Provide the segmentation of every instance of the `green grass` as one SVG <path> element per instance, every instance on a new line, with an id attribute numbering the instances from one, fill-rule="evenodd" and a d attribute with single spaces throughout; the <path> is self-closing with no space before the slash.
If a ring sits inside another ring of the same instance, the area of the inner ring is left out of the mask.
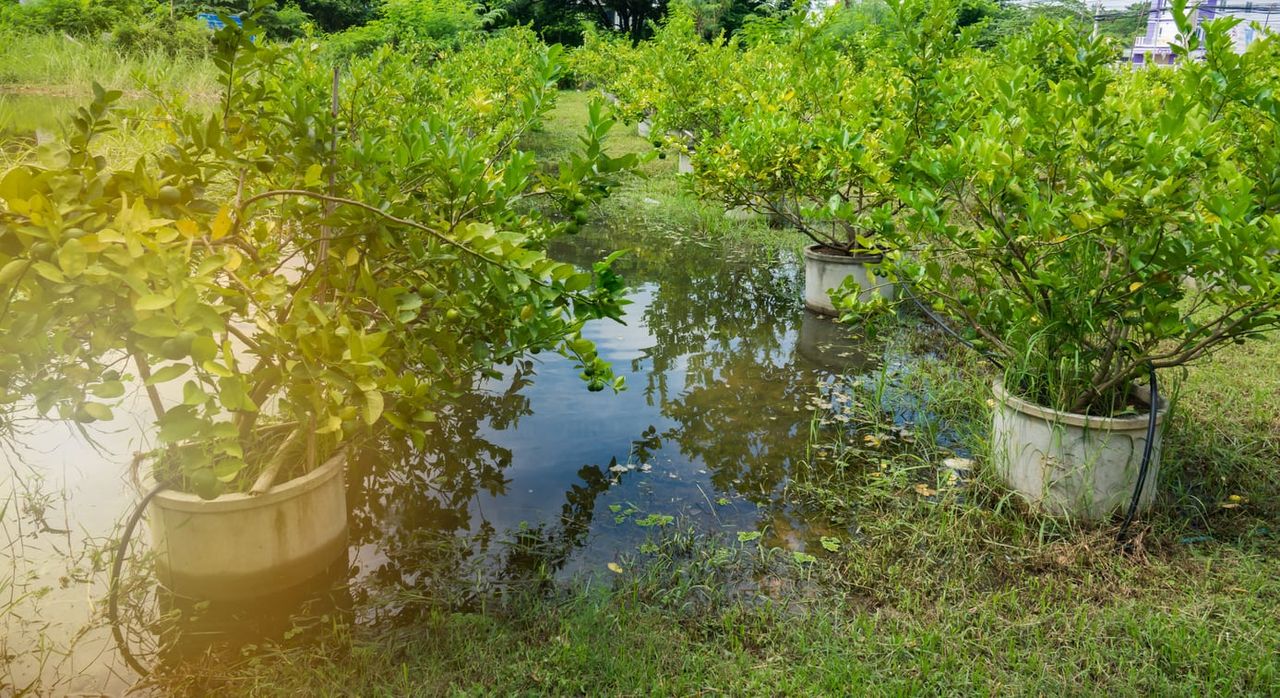
<path id="1" fill-rule="evenodd" d="M 336 625 L 311 643 L 270 650 L 239 663 L 187 668 L 161 677 L 166 690 L 265 695 L 904 695 L 908 694 L 1117 695 L 1273 694 L 1280 685 L 1280 475 L 1280 342 L 1276 338 L 1231 349 L 1165 382 L 1179 394 L 1166 438 L 1158 504 L 1137 522 L 1132 552 L 1116 551 L 1114 525 L 1088 527 L 1029 514 L 987 473 L 984 448 L 991 370 L 923 325 L 907 317 L 882 340 L 921 350 L 904 372 L 886 371 L 854 387 L 839 427 L 815 428 L 812 465 L 795 471 L 785 496 L 833 533 L 833 550 L 810 562 L 749 542 L 695 534 L 678 523 L 658 532 L 649 545 L 622 560 L 623 572 L 584 579 L 543 593 L 488 597 L 466 606 L 440 601 L 459 597 L 444 587 L 395 605 L 417 615 L 396 624 Z M 683 193 L 670 160 L 653 160 L 644 167 L 649 178 L 631 181 L 598 214 L 675 229 L 734 245 L 793 246 L 795 237 L 753 222 L 731 221 Z M 585 96 L 570 92 L 532 146 L 544 151 L 573 147 L 573 126 L 584 118 Z M 951 453 L 936 443 L 938 424 L 950 425 L 977 462 L 974 478 L 955 484 L 938 464 Z M 912 424 L 913 438 L 883 438 L 898 431 L 890 413 L 910 404 L 937 418 Z M 644 150 L 642 139 L 619 134 L 614 147 Z"/>
<path id="2" fill-rule="evenodd" d="M 648 158 L 639 168 L 639 175 L 603 202 L 597 214 L 604 219 L 716 241 L 725 245 L 799 250 L 807 239 L 794 231 L 770 228 L 760 217 L 743 219 L 730 216 L 719 206 L 702 202 L 688 192 L 681 176 L 677 175 L 677 158 L 673 150 L 655 148 L 654 143 L 637 135 L 636 124 L 620 122 L 613 127 L 608 138 L 610 152 L 615 156 L 632 153 Z M 550 158 L 562 157 L 579 146 L 578 135 L 587 122 L 587 103 L 594 98 L 599 98 L 588 92 L 562 92 L 546 128 L 532 136 L 524 146 Z"/>

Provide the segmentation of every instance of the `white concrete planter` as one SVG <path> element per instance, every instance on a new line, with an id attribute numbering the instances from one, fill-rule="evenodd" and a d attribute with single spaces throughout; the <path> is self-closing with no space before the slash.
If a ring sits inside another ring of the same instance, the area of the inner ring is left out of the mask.
<path id="1" fill-rule="evenodd" d="M 1086 520 L 1100 520 L 1128 506 L 1136 485 L 1148 428 L 1148 415 L 1120 418 L 1104 418 L 1061 412 L 1027 402 L 1006 392 L 998 380 L 993 387 L 996 402 L 993 417 L 992 454 L 997 471 L 1009 486 L 1027 500 L 1031 506 L 1050 514 Z M 1162 405 L 1158 413 L 1151 459 L 1138 510 L 1146 509 L 1152 502 L 1159 473 L 1162 426 L 1168 407 Z"/>
<path id="2" fill-rule="evenodd" d="M 693 172 L 690 155 L 683 152 L 678 154 L 678 174 L 688 174 Z"/>
<path id="3" fill-rule="evenodd" d="M 218 601 L 260 597 L 291 588 L 315 577 L 346 553 L 347 524 L 344 470 L 345 456 L 339 453 L 310 473 L 281 484 L 260 495 L 226 494 L 211 500 L 172 490 L 161 491 L 149 504 L 149 517 L 158 579 L 167 590 L 181 596 Z"/>
<path id="4" fill-rule="evenodd" d="M 641 137 L 646 139 L 650 137 L 652 130 L 652 125 L 648 118 L 645 118 L 637 123 L 637 134 Z"/>
<path id="5" fill-rule="evenodd" d="M 890 301 L 894 296 L 894 286 L 885 279 L 873 275 L 866 265 L 880 261 L 881 255 L 867 255 L 855 256 L 826 252 L 822 246 L 814 244 L 804 250 L 805 277 L 804 298 L 805 306 L 815 312 L 833 317 L 839 314 L 832 303 L 829 293 L 843 284 L 847 278 L 853 277 L 861 290 L 860 299 L 868 302 L 878 295 Z"/>

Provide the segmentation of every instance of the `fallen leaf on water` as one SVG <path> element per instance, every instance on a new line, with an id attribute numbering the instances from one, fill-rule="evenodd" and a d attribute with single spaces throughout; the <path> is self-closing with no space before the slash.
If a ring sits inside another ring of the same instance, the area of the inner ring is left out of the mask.
<path id="1" fill-rule="evenodd" d="M 928 497 L 936 495 L 937 491 L 929 487 L 923 483 L 918 483 L 913 487 L 916 493 L 922 496 Z"/>
<path id="2" fill-rule="evenodd" d="M 619 574 L 623 573 L 623 569 L 618 563 L 614 562 L 608 562 L 607 565 L 608 569 L 613 572 Z"/>
<path id="3" fill-rule="evenodd" d="M 881 444 L 881 440 L 875 436 L 871 435 L 865 435 L 863 438 L 864 443 L 874 448 L 879 448 Z"/>

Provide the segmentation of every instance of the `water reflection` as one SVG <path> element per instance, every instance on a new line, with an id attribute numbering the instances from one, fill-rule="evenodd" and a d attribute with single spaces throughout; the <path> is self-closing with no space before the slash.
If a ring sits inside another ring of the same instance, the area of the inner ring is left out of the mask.
<path id="1" fill-rule="evenodd" d="M 587 393 L 570 362 L 545 355 L 515 366 L 442 413 L 430 443 L 420 450 L 405 442 L 384 440 L 368 450 L 351 476 L 351 529 L 358 578 L 373 588 L 411 589 L 438 598 L 458 576 L 468 577 L 474 590 L 546 584 L 558 576 L 595 568 L 641 541 L 648 530 L 634 522 L 646 513 L 685 514 L 707 527 L 805 529 L 803 513 L 790 510 L 779 497 L 791 467 L 806 455 L 814 394 L 829 390 L 836 374 L 867 372 L 876 362 L 842 327 L 803 310 L 795 261 L 727 257 L 717 248 L 618 231 L 596 231 L 556 248 L 558 258 L 586 264 L 604 249 L 634 248 L 618 267 L 634 288 L 624 325 L 598 321 L 585 330 L 617 373 L 627 375 L 629 389 L 620 395 Z M 469 603 L 466 593 L 451 602 Z"/>

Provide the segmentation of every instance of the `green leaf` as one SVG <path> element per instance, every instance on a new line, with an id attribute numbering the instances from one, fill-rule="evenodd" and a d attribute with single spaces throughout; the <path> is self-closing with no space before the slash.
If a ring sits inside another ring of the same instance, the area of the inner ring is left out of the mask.
<path id="1" fill-rule="evenodd" d="M 220 459 L 212 466 L 212 471 L 215 477 L 222 483 L 229 483 L 237 478 L 247 465 L 241 458 L 225 457 Z"/>
<path id="2" fill-rule="evenodd" d="M 125 388 L 122 382 L 118 381 L 105 381 L 92 387 L 91 391 L 96 397 L 105 398 L 114 398 L 122 396 L 125 392 Z"/>
<path id="3" fill-rule="evenodd" d="M 173 380 L 183 375 L 190 369 L 190 365 L 183 363 L 178 363 L 165 366 L 153 372 L 151 376 L 145 383 L 147 385 L 155 385 Z"/>
<path id="4" fill-rule="evenodd" d="M 26 167 L 15 167 L 7 172 L 0 180 L 0 197 L 10 201 L 21 199 L 26 199 L 32 195 L 34 181 Z"/>
<path id="5" fill-rule="evenodd" d="M 196 381 L 189 381 L 184 384 L 183 393 L 183 404 L 190 406 L 197 406 L 204 403 L 208 399 L 208 395 Z"/>
<path id="6" fill-rule="evenodd" d="M 133 304 L 135 311 L 151 311 L 163 309 L 171 305 L 175 302 L 175 298 L 166 295 L 158 294 L 149 294 L 139 297 Z"/>
<path id="7" fill-rule="evenodd" d="M 74 278 L 80 276 L 88 266 L 88 254 L 83 244 L 78 238 L 65 241 L 57 253 L 59 266 L 68 277 Z"/>
<path id="8" fill-rule="evenodd" d="M 198 434 L 206 423 L 194 415 L 189 409 L 183 408 L 170 409 L 159 421 L 160 429 L 158 436 L 159 440 L 165 443 L 177 443 L 188 439 Z"/>
<path id="9" fill-rule="evenodd" d="M 583 290 L 590 287 L 593 279 L 592 275 L 588 273 L 579 273 L 571 276 L 564 281 L 564 289 L 569 292 L 575 292 Z"/>
<path id="10" fill-rule="evenodd" d="M 108 421 L 113 418 L 113 414 L 110 408 L 104 404 L 91 402 L 86 402 L 81 405 L 83 412 L 98 421 Z"/>
<path id="11" fill-rule="evenodd" d="M 23 259 L 13 259 L 0 268 L 0 285 L 7 285 L 20 277 L 30 264 L 29 260 Z"/>
<path id="12" fill-rule="evenodd" d="M 366 424 L 371 426 L 377 422 L 383 411 L 384 405 L 383 395 L 380 391 L 374 390 L 367 390 L 363 392 L 365 399 L 365 404 L 363 414 L 363 418 Z"/>
<path id="13" fill-rule="evenodd" d="M 142 336 L 156 338 L 168 338 L 175 337 L 180 333 L 180 329 L 172 319 L 164 316 L 157 315 L 140 320 L 133 325 L 133 331 Z"/>
<path id="14" fill-rule="evenodd" d="M 739 542 L 744 543 L 754 541 L 759 539 L 762 537 L 762 533 L 758 531 L 743 531 L 737 533 L 737 538 Z"/>
<path id="15" fill-rule="evenodd" d="M 32 269 L 42 277 L 52 282 L 61 284 L 67 282 L 67 278 L 59 268 L 48 262 L 44 261 L 33 262 Z"/>

